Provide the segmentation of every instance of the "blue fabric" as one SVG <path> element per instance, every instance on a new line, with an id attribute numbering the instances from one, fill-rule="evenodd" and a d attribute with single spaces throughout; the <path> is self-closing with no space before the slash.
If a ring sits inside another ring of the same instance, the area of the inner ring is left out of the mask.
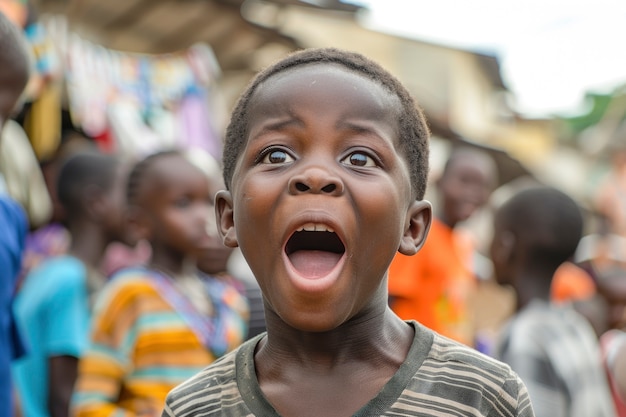
<path id="1" fill-rule="evenodd" d="M 0 415 L 12 415 L 13 411 L 12 404 L 10 364 L 11 360 L 21 355 L 23 351 L 19 336 L 16 330 L 14 318 L 12 312 L 12 303 L 17 276 L 21 266 L 21 260 L 27 229 L 27 219 L 25 213 L 19 205 L 7 197 L 0 195 Z"/>
<path id="2" fill-rule="evenodd" d="M 87 289 L 86 268 L 82 262 L 72 256 L 63 256 L 47 260 L 29 273 L 15 300 L 14 309 L 20 331 L 23 335 L 27 344 L 28 354 L 13 363 L 14 380 L 21 399 L 25 416 L 31 417 L 48 416 L 47 399 L 49 374 L 48 369 L 48 358 L 55 356 L 69 356 L 80 357 L 88 342 L 88 337 L 90 314 Z"/>

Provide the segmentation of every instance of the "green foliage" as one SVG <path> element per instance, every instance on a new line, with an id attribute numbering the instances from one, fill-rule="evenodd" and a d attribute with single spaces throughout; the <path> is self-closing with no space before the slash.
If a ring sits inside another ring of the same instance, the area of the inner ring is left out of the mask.
<path id="1" fill-rule="evenodd" d="M 562 120 L 570 133 L 574 136 L 586 129 L 598 123 L 602 119 L 614 98 L 614 94 L 624 94 L 623 91 L 618 93 L 617 91 L 611 94 L 587 93 L 584 100 L 588 103 L 588 111 L 585 113 L 574 117 L 562 118 Z"/>

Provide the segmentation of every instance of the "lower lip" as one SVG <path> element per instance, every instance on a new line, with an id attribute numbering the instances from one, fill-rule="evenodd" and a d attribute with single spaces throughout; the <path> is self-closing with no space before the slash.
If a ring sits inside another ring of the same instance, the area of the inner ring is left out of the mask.
<path id="1" fill-rule="evenodd" d="M 286 253 L 283 250 L 283 260 L 286 267 L 289 278 L 296 289 L 303 292 L 314 293 L 324 292 L 331 288 L 338 280 L 340 276 L 340 273 L 345 263 L 346 256 L 345 253 L 343 254 L 335 266 L 326 274 L 319 276 L 308 276 L 302 275 L 299 271 L 295 269 Z"/>

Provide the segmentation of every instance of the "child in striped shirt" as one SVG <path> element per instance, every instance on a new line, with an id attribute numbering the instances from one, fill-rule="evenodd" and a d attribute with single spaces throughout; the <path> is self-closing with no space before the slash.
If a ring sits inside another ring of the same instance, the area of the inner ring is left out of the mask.
<path id="1" fill-rule="evenodd" d="M 431 220 L 431 205 L 423 200 L 428 170 L 428 126 L 407 90 L 384 69 L 361 55 L 334 49 L 311 49 L 292 54 L 259 74 L 239 99 L 227 130 L 224 152 L 224 178 L 227 189 L 216 194 L 218 224 L 226 246 L 239 246 L 263 292 L 267 331 L 248 341 L 172 391 L 168 397 L 163 417 L 255 416 L 314 417 L 353 416 L 534 416 L 524 384 L 507 366 L 440 335 L 414 321 L 403 321 L 388 308 L 387 270 L 395 253 L 414 255 L 424 243 Z"/>
<path id="2" fill-rule="evenodd" d="M 149 156 L 135 166 L 128 179 L 129 233 L 149 241 L 153 255 L 147 266 L 122 270 L 113 276 L 97 302 L 92 323 L 91 346 L 80 362 L 78 380 L 73 399 L 73 410 L 76 416 L 156 416 L 160 414 L 168 391 L 241 343 L 245 338 L 247 319 L 247 301 L 237 288 L 227 281 L 201 273 L 196 269 L 197 260 L 212 244 L 207 218 L 214 215 L 208 179 L 204 173 L 177 151 L 168 151 Z"/>

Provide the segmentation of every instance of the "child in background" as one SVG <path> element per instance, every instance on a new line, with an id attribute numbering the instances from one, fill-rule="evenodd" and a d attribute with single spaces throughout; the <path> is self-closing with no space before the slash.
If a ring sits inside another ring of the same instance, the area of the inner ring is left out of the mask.
<path id="1" fill-rule="evenodd" d="M 247 306 L 245 298 L 235 288 L 220 280 L 200 273 L 196 267 L 198 256 L 209 247 L 211 240 L 207 231 L 207 217 L 213 213 L 207 176 L 178 152 L 170 151 L 152 155 L 137 164 L 129 175 L 127 201 L 129 205 L 132 235 L 149 241 L 153 252 L 148 266 L 121 270 L 113 276 L 98 301 L 92 324 L 91 347 L 81 361 L 73 405 L 75 416 L 95 416 L 128 415 L 157 416 L 164 405 L 165 396 L 169 390 L 242 342 L 246 331 Z"/>
<path id="2" fill-rule="evenodd" d="M 69 233 L 64 225 L 65 219 L 64 209 L 58 198 L 56 190 L 59 172 L 63 163 L 75 154 L 83 152 L 97 152 L 97 147 L 85 137 L 75 134 L 66 132 L 62 137 L 61 143 L 54 154 L 47 159 L 41 162 L 41 168 L 48 193 L 51 197 L 52 205 L 51 216 L 47 224 L 31 231 L 27 237 L 24 252 L 24 256 L 18 284 L 18 290 L 23 280 L 30 271 L 48 258 L 66 254 L 70 243 Z"/>
<path id="3" fill-rule="evenodd" d="M 486 204 L 496 184 L 497 173 L 495 163 L 487 153 L 469 148 L 461 147 L 453 150 L 446 163 L 441 177 L 435 182 L 440 196 L 439 204 L 435 206 L 435 213 L 427 241 L 419 253 L 414 256 L 396 255 L 389 269 L 389 282 L 390 304 L 393 311 L 405 320 L 414 319 L 443 335 L 470 346 L 474 346 L 474 324 L 469 303 L 476 289 L 477 279 L 472 266 L 475 251 L 471 239 L 455 230 L 456 226 L 467 219 L 477 210 Z"/>
<path id="4" fill-rule="evenodd" d="M 0 194 L 0 415 L 10 416 L 14 413 L 10 361 L 23 353 L 23 347 L 16 329 L 12 306 L 28 225 L 26 213 L 23 208 L 6 194 Z M 0 11 L 0 132 L 11 115 L 29 79 L 29 63 L 25 41 L 19 29 Z"/>
<path id="5" fill-rule="evenodd" d="M 89 331 L 89 322 L 92 308 L 91 301 L 105 283 L 105 276 L 97 269 L 108 243 L 123 239 L 122 224 L 122 213 L 124 197 L 124 170 L 121 163 L 114 157 L 93 152 L 76 154 L 63 164 L 59 174 L 57 187 L 58 197 L 66 213 L 66 223 L 71 239 L 68 254 L 49 258 L 30 271 L 26 277 L 16 298 L 14 309 L 20 330 L 25 337 L 29 353 L 16 361 L 13 368 L 17 392 L 20 396 L 22 409 L 26 416 L 68 416 L 69 404 L 77 372 L 78 361 L 86 347 Z"/>
<path id="6" fill-rule="evenodd" d="M 249 278 L 249 268 L 239 253 L 232 248 L 225 246 L 219 234 L 215 220 L 214 209 L 209 215 L 207 229 L 212 242 L 200 255 L 198 259 L 198 269 L 209 275 L 214 275 L 235 285 L 245 294 L 249 309 L 248 322 L 246 339 L 253 337 L 265 331 L 265 321 L 263 307 L 262 295 L 258 284 L 254 278 Z M 211 202 L 213 202 L 218 191 L 225 189 L 218 161 L 209 154 L 198 150 L 195 150 L 186 154 L 196 166 L 206 173 L 209 179 Z"/>
<path id="7" fill-rule="evenodd" d="M 570 197 L 555 189 L 544 187 L 533 188 L 517 193 L 496 212 L 491 252 L 496 280 L 502 285 L 511 285 L 516 293 L 516 312 L 504 328 L 495 350 L 495 357 L 511 365 L 527 386 L 536 415 L 543 417 L 611 417 L 615 415 L 606 379 L 602 369 L 598 340 L 589 322 L 568 304 L 552 304 L 550 299 L 552 279 L 557 268 L 572 256 L 582 235 L 583 221 L 580 209 Z"/>
<path id="8" fill-rule="evenodd" d="M 200 271 L 210 275 L 222 275 L 227 274 L 227 263 L 234 249 L 225 246 L 219 237 L 215 217 L 215 209 L 214 204 L 215 196 L 219 190 L 224 188 L 221 172 L 218 161 L 208 153 L 201 150 L 194 150 L 186 153 L 185 156 L 200 170 L 206 175 L 209 189 L 209 209 L 206 221 L 206 228 L 209 238 L 205 249 L 200 252 L 197 258 L 197 266 Z"/>
<path id="9" fill-rule="evenodd" d="M 507 366 L 458 343 L 445 339 L 417 322 L 404 322 L 388 308 L 386 271 L 395 253 L 415 254 L 423 244 L 431 219 L 431 205 L 423 199 L 428 169 L 428 130 L 425 119 L 404 87 L 390 73 L 361 55 L 333 49 L 311 49 L 292 54 L 259 74 L 239 99 L 227 130 L 224 152 L 224 177 L 227 190 L 220 191 L 216 198 L 219 230 L 227 246 L 240 247 L 264 294 L 267 332 L 248 341 L 176 389 L 169 395 L 163 415 L 172 417 L 209 416 L 409 416 L 438 415 L 475 416 L 533 416 L 524 384 Z"/>

